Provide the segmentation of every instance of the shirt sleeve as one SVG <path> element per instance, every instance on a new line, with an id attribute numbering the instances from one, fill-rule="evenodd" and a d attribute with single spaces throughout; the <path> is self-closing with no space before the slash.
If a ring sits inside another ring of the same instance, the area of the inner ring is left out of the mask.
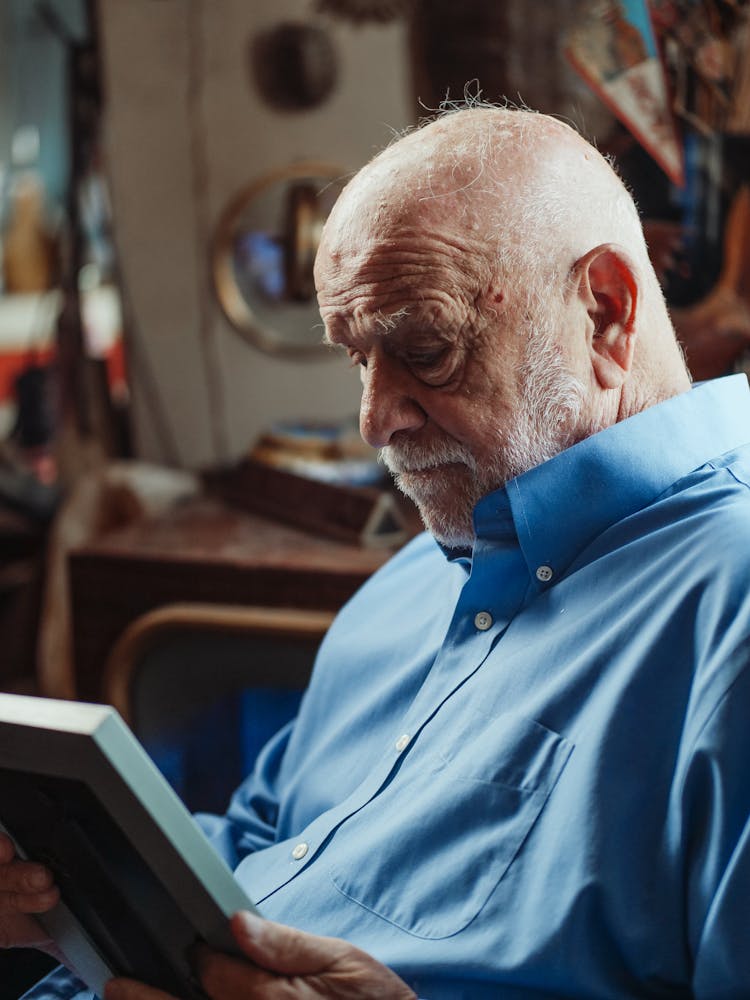
<path id="1" fill-rule="evenodd" d="M 19 1000 L 98 1000 L 97 996 L 80 981 L 71 971 L 60 966 L 24 994 Z"/>
<path id="2" fill-rule="evenodd" d="M 690 768 L 683 790 L 683 802 L 690 818 L 687 828 L 687 933 L 693 955 L 693 993 L 700 1000 L 716 1000 L 746 995 L 750 981 L 750 786 L 750 669 L 745 669 L 722 699 L 702 730 L 691 758 Z"/>
<path id="3" fill-rule="evenodd" d="M 258 851 L 275 843 L 279 806 L 279 787 L 281 766 L 294 723 L 290 722 L 264 748 L 259 755 L 253 772 L 237 789 L 224 816 L 205 814 L 196 814 L 196 819 L 209 839 L 233 871 L 247 854 Z"/>

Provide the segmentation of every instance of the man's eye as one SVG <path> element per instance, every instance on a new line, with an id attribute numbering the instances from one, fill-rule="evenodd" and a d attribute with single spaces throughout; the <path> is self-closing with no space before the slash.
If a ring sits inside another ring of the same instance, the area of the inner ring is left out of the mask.
<path id="1" fill-rule="evenodd" d="M 407 355 L 407 360 L 410 366 L 414 368 L 426 368 L 437 367 L 444 358 L 446 352 L 441 350 L 432 352 L 416 353 Z"/>
<path id="2" fill-rule="evenodd" d="M 451 353 L 447 348 L 434 351 L 409 355 L 406 362 L 415 374 L 428 381 L 440 381 L 449 376 L 452 369 L 451 360 Z"/>

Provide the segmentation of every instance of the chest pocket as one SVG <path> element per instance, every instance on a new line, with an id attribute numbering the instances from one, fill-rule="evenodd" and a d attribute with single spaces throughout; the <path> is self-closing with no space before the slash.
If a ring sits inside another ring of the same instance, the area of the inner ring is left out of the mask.
<path id="1" fill-rule="evenodd" d="M 372 800 L 338 829 L 328 854 L 336 860 L 329 873 L 337 889 L 351 899 L 413 935 L 424 938 L 443 938 L 459 932 L 478 914 L 510 866 L 544 806 L 574 747 L 569 741 L 533 721 L 502 715 L 492 719 L 476 715 L 448 754 L 419 753 L 417 743 L 391 782 Z"/>

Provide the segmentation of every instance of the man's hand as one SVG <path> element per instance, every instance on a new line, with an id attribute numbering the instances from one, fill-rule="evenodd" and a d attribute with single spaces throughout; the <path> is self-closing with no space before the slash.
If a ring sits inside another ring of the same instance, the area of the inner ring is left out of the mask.
<path id="1" fill-rule="evenodd" d="M 297 997 L 303 1000 L 379 1000 L 417 1000 L 414 992 L 394 973 L 367 954 L 342 940 L 315 936 L 242 912 L 232 917 L 232 929 L 237 942 L 248 961 L 201 947 L 196 954 L 196 970 L 205 991 L 214 1000 L 290 1000 Z M 105 990 L 105 1000 L 174 1000 L 167 994 L 130 980 L 111 980 Z"/>
<path id="2" fill-rule="evenodd" d="M 23 947 L 32 947 L 43 950 L 56 957 L 60 957 L 53 944 L 32 914 L 44 912 L 54 907 L 59 900 L 59 891 L 54 884 L 51 872 L 37 863 L 24 861 L 17 857 L 12 841 L 4 834 L 0 833 L 0 948 Z"/>

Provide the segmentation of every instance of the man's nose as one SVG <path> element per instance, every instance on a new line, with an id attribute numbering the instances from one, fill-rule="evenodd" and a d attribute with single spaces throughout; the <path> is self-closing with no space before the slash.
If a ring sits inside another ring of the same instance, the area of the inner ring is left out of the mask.
<path id="1" fill-rule="evenodd" d="M 364 440 L 373 447 L 378 448 L 386 446 L 397 431 L 409 431 L 416 430 L 423 426 L 427 418 L 425 411 L 413 395 L 413 377 L 394 359 L 383 358 L 377 360 L 373 359 L 362 372 L 363 389 L 360 407 L 360 433 Z"/>

